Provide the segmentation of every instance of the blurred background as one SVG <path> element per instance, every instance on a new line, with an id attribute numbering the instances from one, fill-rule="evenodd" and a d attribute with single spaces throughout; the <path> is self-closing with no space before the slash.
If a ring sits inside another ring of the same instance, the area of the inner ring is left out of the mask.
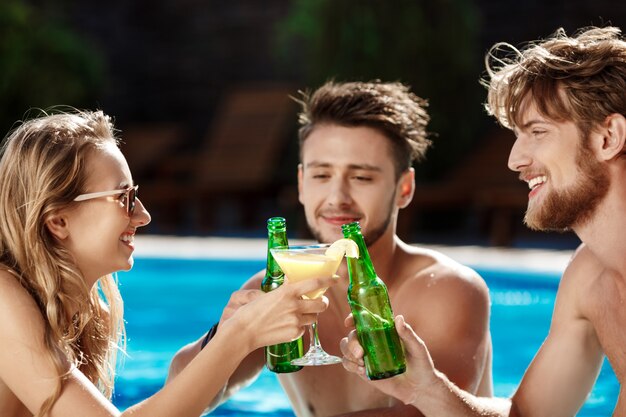
<path id="1" fill-rule="evenodd" d="M 528 190 L 505 165 L 513 137 L 487 116 L 482 106 L 486 94 L 478 82 L 484 75 L 483 55 L 498 40 L 518 44 L 548 36 L 561 26 L 570 34 L 579 27 L 615 25 L 626 29 L 626 2 L 613 0 L 525 0 L 396 0 L 392 1 L 322 0 L 167 0 L 155 1 L 1 0 L 0 5 L 0 125 L 3 135 L 31 109 L 62 105 L 103 110 L 114 117 L 124 143 L 122 147 L 153 220 L 143 233 L 170 235 L 263 237 L 268 216 L 286 216 L 292 236 L 308 237 L 296 190 L 297 142 L 297 106 L 289 96 L 297 96 L 299 90 L 314 89 L 328 79 L 400 81 L 410 85 L 415 93 L 429 100 L 434 145 L 425 162 L 416 167 L 418 187 L 413 204 L 401 212 L 398 234 L 410 242 L 499 246 L 574 248 L 578 242 L 575 235 L 532 233 L 522 223 Z"/>

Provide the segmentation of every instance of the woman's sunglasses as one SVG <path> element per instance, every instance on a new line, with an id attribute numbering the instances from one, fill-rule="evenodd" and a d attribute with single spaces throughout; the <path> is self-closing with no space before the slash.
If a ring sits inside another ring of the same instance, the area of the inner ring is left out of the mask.
<path id="1" fill-rule="evenodd" d="M 134 212 L 136 204 L 136 200 L 138 196 L 138 185 L 129 186 L 129 187 L 125 189 L 82 194 L 77 197 L 73 200 L 78 202 L 103 197 L 112 196 L 120 193 L 120 202 L 126 207 L 128 216 L 131 217 Z"/>

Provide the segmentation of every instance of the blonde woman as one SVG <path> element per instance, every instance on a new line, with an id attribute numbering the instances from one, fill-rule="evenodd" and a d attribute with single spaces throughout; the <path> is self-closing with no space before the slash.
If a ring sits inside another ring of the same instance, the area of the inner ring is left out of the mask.
<path id="1" fill-rule="evenodd" d="M 247 292 L 237 298 L 249 301 L 223 319 L 217 333 L 190 365 L 153 396 L 123 412 L 118 411 L 111 403 L 116 354 L 123 339 L 122 302 L 112 272 L 129 269 L 133 266 L 134 236 L 137 229 L 150 223 L 150 215 L 139 199 L 128 165 L 119 149 L 109 117 L 99 111 L 47 115 L 22 123 L 4 140 L 0 169 L 0 417 L 44 416 L 56 417 L 67 416 L 199 416 L 245 356 L 259 347 L 294 339 L 327 307 L 324 300 L 302 300 L 300 295 L 319 287 L 331 285 L 330 280 L 317 280 L 285 286 L 271 293 Z"/>

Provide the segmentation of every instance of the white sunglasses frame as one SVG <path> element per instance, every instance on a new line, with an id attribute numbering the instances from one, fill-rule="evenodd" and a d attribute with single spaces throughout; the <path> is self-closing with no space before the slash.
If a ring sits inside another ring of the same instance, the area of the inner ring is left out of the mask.
<path id="1" fill-rule="evenodd" d="M 127 194 L 127 200 L 129 200 L 129 195 L 130 191 L 134 189 L 135 193 L 135 200 L 138 198 L 137 195 L 139 185 L 137 184 L 124 189 L 97 192 L 82 194 L 77 196 L 73 201 L 78 202 L 89 200 L 97 198 L 111 196 L 124 193 Z M 127 211 L 129 215 L 131 215 L 130 210 L 127 206 Z"/>

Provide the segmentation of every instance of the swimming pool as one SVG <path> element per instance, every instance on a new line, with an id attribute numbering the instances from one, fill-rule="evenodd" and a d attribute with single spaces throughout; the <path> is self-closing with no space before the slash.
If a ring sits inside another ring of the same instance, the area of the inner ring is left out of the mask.
<path id="1" fill-rule="evenodd" d="M 128 355 L 118 373 L 113 403 L 123 409 L 156 392 L 163 384 L 171 358 L 178 348 L 200 336 L 217 320 L 232 291 L 236 290 L 251 275 L 264 267 L 264 260 L 146 258 L 138 257 L 132 271 L 119 274 L 120 288 L 125 301 L 128 341 Z M 492 306 L 491 328 L 494 348 L 493 367 L 496 396 L 509 396 L 513 392 L 525 370 L 547 333 L 559 276 L 558 272 L 517 272 L 499 268 L 476 267 L 490 287 Z M 289 403 L 273 374 L 265 370 L 255 383 L 241 391 L 211 414 L 213 416 L 293 416 Z M 579 416 L 609 416 L 618 397 L 619 385 L 606 360 L 598 381 Z"/>

